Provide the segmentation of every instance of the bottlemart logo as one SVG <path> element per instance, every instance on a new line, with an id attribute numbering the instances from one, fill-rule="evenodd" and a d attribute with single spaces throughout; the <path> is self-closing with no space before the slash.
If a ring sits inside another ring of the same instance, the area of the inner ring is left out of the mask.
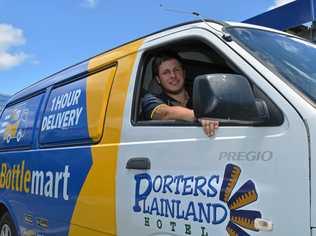
<path id="1" fill-rule="evenodd" d="M 25 193 L 50 198 L 54 198 L 58 199 L 69 200 L 68 185 L 69 180 L 70 176 L 69 166 L 67 165 L 59 171 L 46 171 L 34 169 L 32 170 L 27 167 L 27 163 L 24 159 L 22 162 L 12 165 L 8 163 L 0 163 L 1 168 L 0 177 L 0 190 L 6 190 Z"/>

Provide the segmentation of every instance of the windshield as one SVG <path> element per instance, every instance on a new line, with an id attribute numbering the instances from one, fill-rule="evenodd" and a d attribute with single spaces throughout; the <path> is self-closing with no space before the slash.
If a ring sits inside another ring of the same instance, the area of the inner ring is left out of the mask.
<path id="1" fill-rule="evenodd" d="M 273 72 L 285 80 L 288 81 L 308 97 L 315 103 L 316 101 L 316 46 L 313 44 L 297 38 L 284 35 L 272 32 L 257 29 L 241 28 L 228 28 L 227 31 L 232 35 L 233 39 L 247 49 Z"/>

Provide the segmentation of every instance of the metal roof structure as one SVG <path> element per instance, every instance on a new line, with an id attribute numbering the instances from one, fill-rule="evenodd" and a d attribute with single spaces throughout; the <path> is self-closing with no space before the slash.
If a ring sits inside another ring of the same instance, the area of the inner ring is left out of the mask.
<path id="1" fill-rule="evenodd" d="M 316 4 L 316 0 L 297 0 L 287 4 L 271 10 L 264 13 L 251 18 L 244 21 L 246 23 L 255 24 L 268 27 L 273 28 L 280 30 L 285 30 L 299 26 L 306 23 L 315 21 Z"/>
<path id="2" fill-rule="evenodd" d="M 248 23 L 272 28 L 284 31 L 299 36 L 316 43 L 316 0 L 297 0 L 284 5 L 261 14 L 248 19 L 243 22 Z"/>

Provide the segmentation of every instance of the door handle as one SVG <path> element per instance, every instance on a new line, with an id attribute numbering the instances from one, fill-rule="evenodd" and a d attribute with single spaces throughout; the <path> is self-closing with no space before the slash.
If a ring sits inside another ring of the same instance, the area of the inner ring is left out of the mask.
<path id="1" fill-rule="evenodd" d="M 151 164 L 149 158 L 141 157 L 136 157 L 138 158 L 133 158 L 129 159 L 126 165 L 126 169 L 145 170 L 147 170 L 151 168 Z"/>
<path id="2" fill-rule="evenodd" d="M 255 230 L 256 229 L 260 231 L 272 231 L 273 229 L 273 225 L 272 221 L 266 219 L 256 218 L 254 221 Z"/>

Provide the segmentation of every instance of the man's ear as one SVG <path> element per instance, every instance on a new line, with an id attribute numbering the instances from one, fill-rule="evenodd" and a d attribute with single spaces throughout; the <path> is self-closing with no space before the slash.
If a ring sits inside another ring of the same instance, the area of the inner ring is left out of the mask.
<path id="1" fill-rule="evenodd" d="M 159 76 L 155 76 L 156 80 L 158 84 L 161 84 L 161 82 L 159 78 Z"/>

